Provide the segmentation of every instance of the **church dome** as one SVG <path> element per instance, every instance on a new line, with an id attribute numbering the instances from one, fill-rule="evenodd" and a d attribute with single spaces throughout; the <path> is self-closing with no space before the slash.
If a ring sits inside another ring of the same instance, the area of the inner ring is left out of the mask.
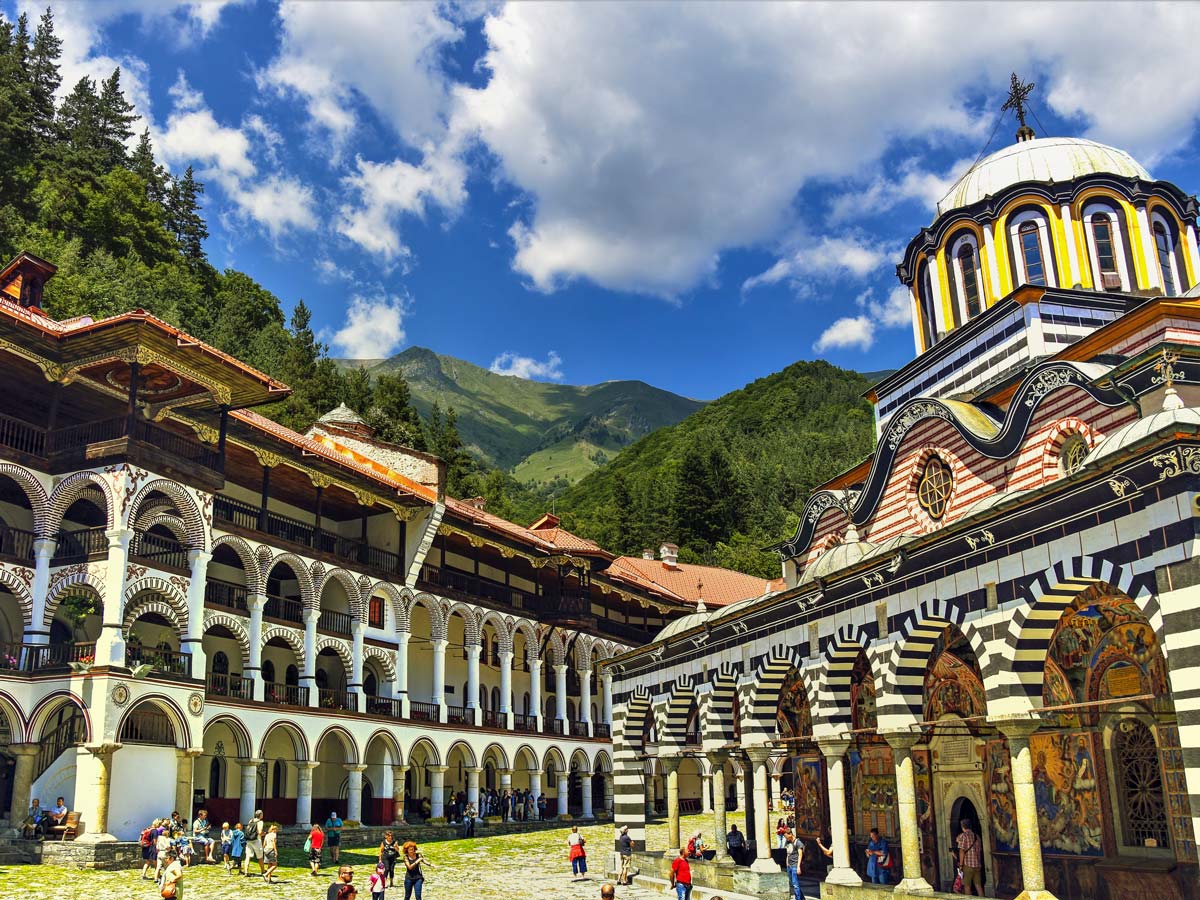
<path id="1" fill-rule="evenodd" d="M 695 612 L 681 617 L 667 624 L 654 638 L 654 642 L 663 641 L 690 629 L 701 625 L 709 619 L 710 613 Z"/>
<path id="2" fill-rule="evenodd" d="M 987 156 L 963 175 L 937 205 L 937 215 L 942 216 L 949 211 L 969 206 L 1010 186 L 1024 182 L 1063 182 L 1091 174 L 1103 173 L 1151 181 L 1150 173 L 1127 152 L 1086 139 L 1053 137 L 1049 138 L 1035 138 L 1018 142 Z"/>

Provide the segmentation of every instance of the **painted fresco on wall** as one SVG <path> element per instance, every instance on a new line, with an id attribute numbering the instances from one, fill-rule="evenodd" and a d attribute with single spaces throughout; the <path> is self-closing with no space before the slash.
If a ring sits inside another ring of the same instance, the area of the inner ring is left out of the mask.
<path id="1" fill-rule="evenodd" d="M 938 655 L 935 662 L 926 672 L 924 694 L 926 699 L 924 716 L 927 721 L 937 721 L 947 714 L 953 714 L 965 718 L 983 715 L 985 710 L 984 692 L 982 682 L 970 665 L 948 650 Z"/>
<path id="2" fill-rule="evenodd" d="M 911 755 L 913 761 L 918 827 L 921 833 L 920 847 L 922 876 L 932 885 L 939 884 L 936 823 L 933 800 L 930 758 L 930 751 L 925 748 L 914 748 Z"/>
<path id="3" fill-rule="evenodd" d="M 1086 732 L 1036 733 L 1029 740 L 1033 764 L 1033 779 L 1043 851 L 1083 855 L 1103 855 L 1103 816 L 1095 762 L 1094 734 Z"/>
<path id="4" fill-rule="evenodd" d="M 985 748 L 986 765 L 988 782 L 988 803 L 994 849 L 999 852 L 1019 852 L 1019 841 L 1011 775 L 1011 762 L 1006 742 L 1002 739 L 988 742 Z"/>
<path id="5" fill-rule="evenodd" d="M 777 709 L 777 728 L 781 737 L 788 738 L 810 737 L 812 733 L 811 710 L 804 684 L 799 673 L 793 670 L 786 680 L 781 691 Z"/>
<path id="6" fill-rule="evenodd" d="M 821 759 L 817 757 L 811 758 L 803 757 L 797 760 L 797 783 L 794 810 L 796 831 L 803 837 L 820 838 L 825 830 L 824 823 L 825 818 L 824 787 L 825 781 Z"/>
<path id="7" fill-rule="evenodd" d="M 1044 707 L 1065 707 L 1073 705 L 1076 700 L 1066 676 L 1053 659 L 1046 659 L 1044 674 L 1043 701 Z M 1082 725 L 1079 715 L 1073 712 L 1062 712 L 1054 716 L 1053 723 L 1061 728 L 1078 728 Z"/>
<path id="8" fill-rule="evenodd" d="M 885 835 L 896 836 L 896 790 L 894 764 L 891 749 L 886 744 L 862 746 L 850 750 L 848 756 L 850 765 L 852 816 L 852 829 L 857 833 L 865 835 L 872 828 L 877 828 Z"/>
<path id="9" fill-rule="evenodd" d="M 1177 726 L 1161 726 L 1158 731 L 1161 764 L 1163 773 L 1163 783 L 1173 848 L 1178 861 L 1192 863 L 1196 858 L 1197 846 L 1190 813 L 1189 795 L 1185 777 L 1183 757 Z"/>
<path id="10" fill-rule="evenodd" d="M 876 687 L 865 653 L 860 653 L 856 661 L 852 674 L 850 694 L 853 728 L 859 730 L 877 728 Z"/>

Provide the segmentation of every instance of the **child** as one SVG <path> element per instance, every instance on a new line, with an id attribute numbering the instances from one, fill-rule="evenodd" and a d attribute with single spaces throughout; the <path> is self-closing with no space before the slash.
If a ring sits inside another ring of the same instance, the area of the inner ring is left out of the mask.
<path id="1" fill-rule="evenodd" d="M 229 874 L 236 872 L 240 875 L 242 867 L 242 860 L 246 843 L 246 836 L 241 822 L 237 822 L 231 833 L 229 854 L 231 863 L 229 870 Z"/>
<path id="2" fill-rule="evenodd" d="M 166 864 L 165 857 L 167 851 L 171 849 L 173 844 L 169 827 L 169 822 L 163 821 L 160 825 L 155 843 L 156 847 L 156 863 L 154 875 L 154 880 L 158 883 L 161 879 L 161 873 Z"/>
<path id="3" fill-rule="evenodd" d="M 381 861 L 368 879 L 368 886 L 371 893 L 372 900 L 385 900 L 385 892 L 387 885 L 387 865 Z"/>
<path id="4" fill-rule="evenodd" d="M 268 884 L 273 883 L 273 876 L 278 867 L 278 847 L 277 842 L 279 829 L 277 824 L 271 824 L 263 840 L 264 856 L 267 867 L 263 877 Z"/>
<path id="5" fill-rule="evenodd" d="M 177 858 L 181 865 L 185 867 L 190 866 L 190 862 L 194 851 L 190 839 L 181 831 L 175 831 L 174 834 L 175 839 L 174 844 L 177 850 Z"/>
<path id="6" fill-rule="evenodd" d="M 221 851 L 226 869 L 228 874 L 231 868 L 230 859 L 230 854 L 232 839 L 232 832 L 228 822 L 223 822 L 220 837 L 221 847 Z"/>

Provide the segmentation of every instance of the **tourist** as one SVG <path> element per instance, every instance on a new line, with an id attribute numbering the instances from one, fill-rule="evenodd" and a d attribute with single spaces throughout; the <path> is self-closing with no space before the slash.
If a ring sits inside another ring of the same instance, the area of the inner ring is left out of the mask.
<path id="1" fill-rule="evenodd" d="M 369 877 L 368 882 L 368 889 L 371 895 L 372 900 L 385 900 L 385 892 L 388 885 L 387 881 L 388 877 L 387 868 L 383 862 L 379 862 L 376 868 Z"/>
<path id="2" fill-rule="evenodd" d="M 730 829 L 726 836 L 727 848 L 729 855 L 736 865 L 745 865 L 746 844 L 744 835 L 740 831 L 735 823 L 730 825 Z"/>
<path id="3" fill-rule="evenodd" d="M 420 803 L 420 813 L 424 821 L 427 821 L 431 817 L 432 811 L 431 800 L 427 796 L 426 798 L 421 798 Z"/>
<path id="4" fill-rule="evenodd" d="M 23 820 L 22 831 L 23 838 L 31 839 L 35 838 L 39 832 L 44 833 L 44 821 L 46 817 L 45 811 L 40 806 L 40 800 L 36 798 L 32 800 L 28 816 Z"/>
<path id="5" fill-rule="evenodd" d="M 51 824 L 50 827 L 59 826 L 64 824 L 69 811 L 65 805 L 65 801 L 63 797 L 58 797 L 55 806 L 48 812 L 48 818 Z"/>
<path id="6" fill-rule="evenodd" d="M 169 827 L 169 820 L 161 820 L 155 839 L 155 864 L 154 881 L 160 881 L 162 871 L 166 864 L 166 855 L 172 848 L 172 839 Z"/>
<path id="7" fill-rule="evenodd" d="M 618 878 L 618 884 L 625 885 L 631 885 L 630 870 L 633 848 L 633 842 L 628 833 L 628 825 L 622 825 L 617 843 L 621 866 Z"/>
<path id="8" fill-rule="evenodd" d="M 547 800 L 544 794 L 540 794 L 537 800 L 537 804 L 539 821 L 544 821 L 546 817 L 547 807 Z"/>
<path id="9" fill-rule="evenodd" d="M 326 900 L 338 900 L 340 890 L 347 886 L 351 885 L 353 874 L 352 866 L 346 865 L 339 866 L 337 877 L 328 887 L 326 896 Z"/>
<path id="10" fill-rule="evenodd" d="M 433 868 L 437 868 L 421 855 L 415 842 L 409 841 L 402 845 L 402 857 L 405 867 L 405 900 L 409 900 L 414 895 L 417 900 L 421 900 L 423 884 L 423 866 L 427 865 Z"/>
<path id="11" fill-rule="evenodd" d="M 246 876 L 250 876 L 250 864 L 252 860 L 257 859 L 260 870 L 260 875 L 264 873 L 263 841 L 264 827 L 262 810 L 256 810 L 245 830 L 246 842 L 245 865 L 244 869 Z"/>
<path id="12" fill-rule="evenodd" d="M 232 875 L 235 871 L 240 875 L 242 871 L 242 864 L 246 846 L 246 836 L 242 822 L 237 822 L 231 832 L 228 873 Z"/>
<path id="13" fill-rule="evenodd" d="M 192 825 L 192 843 L 204 850 L 204 861 L 210 863 L 214 862 L 212 855 L 212 841 L 209 837 L 211 826 L 207 818 L 207 811 L 202 808 L 197 811 L 197 817 Z"/>
<path id="14" fill-rule="evenodd" d="M 685 854 L 685 848 L 680 848 L 678 857 L 673 860 L 670 869 L 670 884 L 676 890 L 677 900 L 690 900 L 692 889 L 692 879 L 689 864 Z"/>
<path id="15" fill-rule="evenodd" d="M 474 803 L 467 803 L 463 815 L 463 836 L 467 838 L 474 837 L 475 833 L 477 811 Z"/>
<path id="16" fill-rule="evenodd" d="M 344 824 L 335 810 L 331 812 L 324 826 L 326 838 L 326 843 L 329 847 L 333 864 L 338 864 L 340 856 L 340 844 L 341 830 Z"/>
<path id="17" fill-rule="evenodd" d="M 823 855 L 828 858 L 832 858 L 833 854 L 832 845 L 832 835 L 828 833 L 827 840 L 828 845 L 822 842 L 822 838 L 818 837 L 815 842 Z"/>
<path id="18" fill-rule="evenodd" d="M 601 900 L 614 900 L 615 896 L 615 888 L 613 884 L 605 882 L 607 883 L 601 884 L 600 891 Z"/>
<path id="19" fill-rule="evenodd" d="M 194 849 L 189 837 L 182 831 L 176 831 L 172 833 L 173 844 L 177 851 L 179 862 L 185 867 L 190 865 Z"/>
<path id="20" fill-rule="evenodd" d="M 156 842 L 158 834 L 158 828 L 160 820 L 155 818 L 148 827 L 141 832 L 139 839 L 143 864 L 141 875 L 141 880 L 150 880 L 150 867 L 156 863 L 157 851 Z"/>
<path id="21" fill-rule="evenodd" d="M 697 831 L 688 841 L 686 847 L 688 859 L 704 859 L 704 844 L 701 831 Z"/>
<path id="22" fill-rule="evenodd" d="M 342 884 L 338 889 L 336 896 L 337 900 L 356 900 L 357 894 L 357 888 L 352 884 Z"/>
<path id="23" fill-rule="evenodd" d="M 776 831 L 778 849 L 784 849 L 785 843 L 785 837 L 787 830 L 787 825 L 784 819 L 780 818 L 777 822 Z"/>
<path id="24" fill-rule="evenodd" d="M 317 877 L 320 873 L 321 855 L 325 840 L 325 834 L 320 825 L 314 821 L 311 826 L 309 834 L 306 840 L 306 844 L 312 876 Z"/>
<path id="25" fill-rule="evenodd" d="M 171 813 L 169 821 L 169 827 L 172 832 L 184 830 L 186 824 L 178 811 L 176 810 Z"/>
<path id="26" fill-rule="evenodd" d="M 963 894 L 984 896 L 982 873 L 982 851 L 980 837 L 972 830 L 972 821 L 964 818 L 961 822 L 961 832 L 957 838 L 958 860 L 959 867 L 962 871 L 963 885 Z"/>
<path id="27" fill-rule="evenodd" d="M 786 834 L 785 848 L 786 858 L 785 863 L 790 885 L 794 900 L 806 900 L 800 882 L 800 873 L 803 856 L 803 846 L 790 829 Z"/>
<path id="28" fill-rule="evenodd" d="M 568 851 L 568 857 L 571 862 L 573 875 L 573 881 L 578 881 L 580 876 L 586 877 L 587 869 L 585 843 L 585 838 L 578 832 L 578 826 L 573 826 L 567 839 Z"/>
<path id="29" fill-rule="evenodd" d="M 396 840 L 392 831 L 388 830 L 384 834 L 380 847 L 379 856 L 379 863 L 384 866 L 387 876 L 389 886 L 394 886 L 394 876 L 395 866 L 400 854 L 400 845 Z"/>
<path id="30" fill-rule="evenodd" d="M 272 883 L 274 873 L 278 867 L 278 825 L 272 824 L 269 828 L 263 840 L 264 857 L 267 867 L 262 878 L 268 883 Z"/>
<path id="31" fill-rule="evenodd" d="M 232 829 L 229 822 L 222 823 L 220 835 L 220 848 L 223 862 L 228 873 L 230 869 L 230 853 L 232 842 Z"/>
<path id="32" fill-rule="evenodd" d="M 184 867 L 180 860 L 173 850 L 167 850 L 166 858 L 162 876 L 160 895 L 165 900 L 181 900 L 182 896 L 181 883 L 184 873 Z"/>
<path id="33" fill-rule="evenodd" d="M 882 838 L 877 828 L 871 828 L 869 835 L 870 839 L 866 848 L 868 881 L 878 884 L 889 884 L 888 870 L 890 866 L 889 851 L 886 840 Z"/>

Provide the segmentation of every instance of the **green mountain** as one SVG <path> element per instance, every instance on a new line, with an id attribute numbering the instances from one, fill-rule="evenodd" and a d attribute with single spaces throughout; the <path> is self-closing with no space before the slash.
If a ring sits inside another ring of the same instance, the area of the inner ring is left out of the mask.
<path id="1" fill-rule="evenodd" d="M 468 450 L 483 463 L 509 471 L 520 482 L 548 483 L 560 477 L 572 483 L 598 468 L 638 438 L 679 421 L 701 408 L 704 404 L 637 381 L 613 381 L 587 387 L 534 381 L 496 374 L 480 366 L 414 346 L 387 360 L 338 360 L 339 367 L 365 369 L 370 376 L 385 372 L 400 372 L 408 382 L 414 405 L 426 420 L 435 401 L 444 409 L 455 408 L 459 433 Z"/>
<path id="2" fill-rule="evenodd" d="M 789 535 L 812 488 L 863 459 L 873 448 L 874 425 L 870 405 L 860 396 L 874 383 L 869 377 L 819 361 L 801 361 L 717 399 L 675 425 L 659 429 L 623 450 L 613 461 L 566 489 L 556 500 L 556 510 L 567 527 L 614 550 L 632 553 L 670 538 L 681 546 L 681 559 L 732 567 L 768 577 L 778 576 L 778 559 L 761 549 Z"/>

